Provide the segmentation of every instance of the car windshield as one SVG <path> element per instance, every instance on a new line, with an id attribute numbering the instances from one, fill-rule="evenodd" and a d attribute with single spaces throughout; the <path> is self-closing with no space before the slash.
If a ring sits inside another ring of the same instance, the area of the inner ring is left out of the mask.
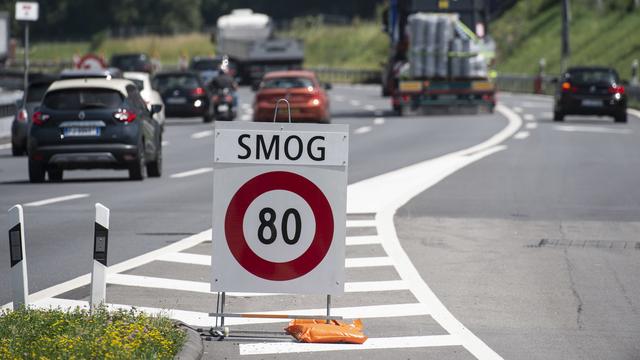
<path id="1" fill-rule="evenodd" d="M 31 84 L 28 89 L 27 96 L 27 102 L 41 102 L 44 96 L 44 95 L 50 84 L 51 83 L 39 83 L 35 84 Z"/>
<path id="2" fill-rule="evenodd" d="M 192 63 L 192 69 L 195 70 L 202 71 L 213 70 L 211 71 L 219 70 L 220 65 L 220 61 L 218 60 L 211 59 L 209 60 L 199 60 Z"/>
<path id="3" fill-rule="evenodd" d="M 153 87 L 159 91 L 162 92 L 168 89 L 177 88 L 185 88 L 190 89 L 199 87 L 200 85 L 197 78 L 191 75 L 165 75 L 156 77 L 153 82 Z"/>
<path id="4" fill-rule="evenodd" d="M 48 108 L 55 110 L 80 110 L 89 109 L 112 108 L 117 108 L 121 106 L 123 99 L 122 95 L 116 91 L 108 89 L 81 89 L 71 89 L 59 90 L 47 93 L 42 103 Z"/>
<path id="5" fill-rule="evenodd" d="M 262 88 L 305 88 L 312 87 L 315 85 L 311 79 L 303 77 L 282 77 L 280 78 L 272 78 L 264 80 Z"/>
<path id="6" fill-rule="evenodd" d="M 616 74 L 610 70 L 599 70 L 585 69 L 583 70 L 577 70 L 569 71 L 568 77 L 572 82 L 579 83 L 612 83 L 618 81 Z"/>

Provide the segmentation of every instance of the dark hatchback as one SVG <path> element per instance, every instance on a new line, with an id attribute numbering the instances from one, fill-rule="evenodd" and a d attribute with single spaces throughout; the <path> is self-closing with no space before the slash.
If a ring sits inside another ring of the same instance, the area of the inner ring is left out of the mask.
<path id="1" fill-rule="evenodd" d="M 153 65 L 149 56 L 143 53 L 131 53 L 129 54 L 116 54 L 111 57 L 110 62 L 110 66 L 119 69 L 124 72 L 129 71 L 134 72 L 144 72 L 151 73 L 153 69 Z"/>
<path id="2" fill-rule="evenodd" d="M 46 91 L 56 78 L 43 76 L 29 83 L 26 95 L 26 101 L 20 100 L 17 104 L 17 111 L 12 123 L 11 134 L 12 154 L 15 156 L 21 156 L 27 151 L 27 139 L 28 129 L 30 125 L 31 116 L 35 108 L 39 106 Z"/>
<path id="3" fill-rule="evenodd" d="M 162 131 L 157 121 L 152 117 L 152 113 L 161 110 L 156 104 L 149 112 L 135 85 L 127 80 L 81 79 L 56 81 L 49 87 L 40 106 L 32 116 L 32 125 L 29 131 L 29 178 L 31 182 L 42 182 L 47 172 L 50 181 L 61 181 L 64 170 L 101 168 L 118 169 L 128 169 L 131 180 L 142 180 L 146 173 L 154 178 L 161 175 L 162 167 Z"/>
<path id="4" fill-rule="evenodd" d="M 569 69 L 558 82 L 554 105 L 554 121 L 563 121 L 566 115 L 589 115 L 612 116 L 615 122 L 627 123 L 627 95 L 617 72 L 611 68 L 601 67 L 574 67 Z"/>
<path id="5" fill-rule="evenodd" d="M 213 110 L 211 104 L 211 95 L 202 80 L 196 72 L 167 72 L 158 74 L 153 78 L 152 87 L 159 92 L 165 105 L 165 115 L 168 117 L 192 117 L 201 116 L 204 122 L 211 122 L 213 119 Z"/>

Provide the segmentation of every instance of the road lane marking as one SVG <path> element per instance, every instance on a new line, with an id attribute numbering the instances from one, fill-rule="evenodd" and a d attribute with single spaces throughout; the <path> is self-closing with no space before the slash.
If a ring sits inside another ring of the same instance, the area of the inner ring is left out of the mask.
<path id="1" fill-rule="evenodd" d="M 178 253 L 174 253 L 166 254 L 156 259 L 160 261 L 187 264 L 206 266 L 210 266 L 212 263 L 210 255 L 188 253 L 184 252 L 180 252 Z M 345 268 L 377 267 L 384 266 L 393 266 L 393 260 L 385 255 L 384 257 L 371 257 L 349 258 L 345 258 Z"/>
<path id="2" fill-rule="evenodd" d="M 550 119 L 553 117 L 553 113 L 551 112 L 543 112 L 540 114 L 543 118 Z"/>
<path id="3" fill-rule="evenodd" d="M 404 304 L 376 305 L 353 307 L 331 307 L 332 316 L 341 316 L 345 318 L 356 318 L 365 319 L 432 315 L 424 304 L 416 303 L 408 303 Z M 148 307 L 106 303 L 107 309 L 111 311 L 118 310 L 130 310 L 135 309 L 151 315 L 163 315 L 183 322 L 192 326 L 205 327 L 214 326 L 215 317 L 210 317 L 208 313 L 194 311 Z M 77 307 L 88 309 L 88 302 L 84 301 L 55 298 L 48 298 L 31 303 L 38 308 L 59 308 L 63 310 L 71 310 Z M 225 326 L 256 324 L 266 324 L 285 323 L 290 321 L 289 319 L 275 318 L 225 318 Z M 280 314 L 297 315 L 317 315 L 326 313 L 326 308 L 317 308 L 315 309 L 292 309 L 272 311 L 263 311 L 259 313 L 276 315 Z"/>
<path id="4" fill-rule="evenodd" d="M 524 114 L 523 117 L 525 121 L 535 121 L 535 116 L 531 114 Z"/>
<path id="5" fill-rule="evenodd" d="M 398 337 L 368 338 L 366 342 L 362 344 L 318 344 L 291 342 L 248 343 L 239 345 L 240 355 L 262 355 L 330 351 L 364 350 L 389 349 L 402 349 L 432 347 L 458 346 L 462 345 L 457 337 L 452 335 L 430 335 L 428 336 L 408 336 Z"/>
<path id="6" fill-rule="evenodd" d="M 6 143 L 8 144 L 0 144 L 0 150 L 3 150 L 12 148 L 12 147 L 11 143 Z"/>
<path id="7" fill-rule="evenodd" d="M 33 207 L 37 207 L 51 204 L 56 203 L 67 201 L 83 198 L 89 197 L 91 195 L 87 194 L 72 194 L 70 195 L 69 195 L 57 197 L 36 201 L 24 204 L 24 206 Z"/>
<path id="8" fill-rule="evenodd" d="M 343 102 L 345 100 L 344 96 L 340 95 L 335 95 L 334 97 L 336 101 L 341 102 Z"/>
<path id="9" fill-rule="evenodd" d="M 522 113 L 523 112 L 523 108 L 521 107 L 514 107 L 513 110 L 518 113 Z"/>
<path id="10" fill-rule="evenodd" d="M 515 140 L 516 139 L 521 140 L 528 138 L 530 134 L 528 131 L 524 131 L 524 130 L 517 133 L 513 136 Z"/>
<path id="11" fill-rule="evenodd" d="M 381 241 L 379 237 L 374 235 L 375 236 L 347 236 L 346 239 L 346 245 L 348 246 L 365 245 L 380 244 Z"/>
<path id="12" fill-rule="evenodd" d="M 617 129 L 604 127 L 594 126 L 583 126 L 561 125 L 555 125 L 554 129 L 558 131 L 569 132 L 574 132 L 597 133 L 620 134 L 632 134 L 633 131 L 630 129 Z"/>
<path id="13" fill-rule="evenodd" d="M 213 130 L 205 130 L 207 131 L 202 131 L 194 133 L 191 136 L 192 139 L 199 139 L 211 136 L 213 135 Z"/>
<path id="14" fill-rule="evenodd" d="M 350 100 L 350 104 L 353 106 L 360 106 L 361 102 L 360 104 L 360 101 L 356 100 Z"/>
<path id="15" fill-rule="evenodd" d="M 364 109 L 368 111 L 375 111 L 376 109 L 377 108 L 373 105 L 368 104 L 364 106 Z"/>
<path id="16" fill-rule="evenodd" d="M 251 121 L 252 119 L 252 115 L 250 114 L 243 114 L 240 119 L 242 121 Z"/>
<path id="17" fill-rule="evenodd" d="M 114 285 L 137 287 L 192 292 L 212 294 L 210 282 L 193 281 L 126 274 L 110 274 L 107 278 L 107 283 Z M 350 293 L 354 293 L 378 291 L 378 292 L 407 290 L 407 283 L 401 280 L 392 280 L 388 281 L 347 282 L 345 284 L 345 292 Z M 226 295 L 236 297 L 256 297 L 279 296 L 284 294 L 272 293 L 227 292 Z"/>
<path id="18" fill-rule="evenodd" d="M 363 126 L 354 130 L 354 134 L 358 135 L 367 133 L 373 130 L 371 126 Z"/>
<path id="19" fill-rule="evenodd" d="M 374 220 L 347 220 L 346 222 L 346 226 L 349 227 L 375 227 L 378 223 Z"/>
<path id="20" fill-rule="evenodd" d="M 241 108 L 245 110 L 250 109 L 251 109 L 251 105 L 248 103 L 242 103 Z"/>
<path id="21" fill-rule="evenodd" d="M 165 140 L 166 141 L 162 141 L 161 145 L 164 147 L 170 145 L 170 142 Z"/>
<path id="22" fill-rule="evenodd" d="M 183 178 L 202 174 L 207 173 L 212 171 L 214 170 L 210 167 L 203 167 L 205 168 L 201 168 L 183 172 L 173 174 L 169 177 L 174 178 Z"/>
<path id="23" fill-rule="evenodd" d="M 378 118 L 375 118 L 373 122 L 375 126 L 376 125 L 381 125 L 385 123 L 385 118 L 381 117 L 376 117 Z"/>
<path id="24" fill-rule="evenodd" d="M 525 128 L 531 130 L 536 129 L 538 126 L 538 124 L 534 122 L 530 122 L 530 123 L 525 124 Z"/>

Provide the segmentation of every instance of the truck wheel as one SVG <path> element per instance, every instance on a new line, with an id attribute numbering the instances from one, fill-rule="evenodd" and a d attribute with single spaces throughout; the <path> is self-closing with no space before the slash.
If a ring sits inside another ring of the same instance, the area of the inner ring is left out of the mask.
<path id="1" fill-rule="evenodd" d="M 45 170 L 43 166 L 39 163 L 31 160 L 30 159 L 28 163 L 29 181 L 32 183 L 40 183 L 44 182 L 45 176 Z"/>

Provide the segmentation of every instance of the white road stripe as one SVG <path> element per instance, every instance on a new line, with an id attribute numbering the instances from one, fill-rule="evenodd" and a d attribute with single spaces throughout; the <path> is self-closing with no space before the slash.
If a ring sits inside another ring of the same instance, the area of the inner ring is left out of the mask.
<path id="1" fill-rule="evenodd" d="M 517 133 L 513 136 L 515 140 L 516 139 L 520 140 L 528 138 L 530 134 L 528 131 L 521 131 Z"/>
<path id="2" fill-rule="evenodd" d="M 375 126 L 376 125 L 381 125 L 385 123 L 385 118 L 381 117 L 376 117 L 378 118 L 375 118 L 373 122 Z"/>
<path id="3" fill-rule="evenodd" d="M 369 132 L 372 131 L 372 127 L 370 126 L 363 126 L 354 130 L 354 134 L 364 134 Z"/>
<path id="4" fill-rule="evenodd" d="M 241 106 L 241 108 L 245 110 L 250 109 L 251 109 L 251 105 L 248 103 L 242 103 Z"/>
<path id="5" fill-rule="evenodd" d="M 360 106 L 361 102 L 360 104 L 360 101 L 356 100 L 350 100 L 349 103 L 353 106 Z"/>
<path id="6" fill-rule="evenodd" d="M 336 95 L 334 98 L 335 100 L 339 102 L 343 102 L 345 100 L 344 96 L 340 95 Z"/>
<path id="7" fill-rule="evenodd" d="M 348 246 L 363 245 L 380 244 L 380 241 L 381 242 L 379 237 L 374 235 L 375 236 L 348 236 L 346 239 L 346 245 Z"/>
<path id="8" fill-rule="evenodd" d="M 330 309 L 333 316 L 341 316 L 347 319 L 365 319 L 431 315 L 427 306 L 418 303 L 380 305 L 353 307 L 338 307 Z M 152 315 L 161 314 L 193 326 L 203 327 L 214 326 L 215 317 L 210 317 L 208 313 L 182 310 L 135 306 L 135 309 Z M 55 298 L 49 298 L 34 302 L 33 306 L 40 308 L 50 308 L 73 309 L 77 307 L 88 308 L 88 302 L 84 301 Z M 232 326 L 236 325 L 259 324 L 286 323 L 290 319 L 254 318 L 225 318 L 225 325 Z M 321 315 L 326 313 L 326 308 L 319 308 L 315 309 L 307 309 L 268 311 L 261 311 L 258 313 L 271 314 L 304 315 Z M 112 304 L 106 303 L 108 310 L 132 310 L 134 306 L 119 304 Z"/>
<path id="9" fill-rule="evenodd" d="M 539 125 L 535 122 L 531 122 L 526 124 L 525 123 L 525 128 L 528 129 L 532 130 L 537 128 L 538 126 Z"/>
<path id="10" fill-rule="evenodd" d="M 24 206 L 35 207 L 47 205 L 60 202 L 72 200 L 89 197 L 89 194 L 73 194 L 69 195 L 57 197 L 36 201 L 24 204 Z"/>
<path id="11" fill-rule="evenodd" d="M 368 104 L 364 106 L 364 109 L 368 111 L 375 111 L 376 109 L 377 108 L 373 105 Z"/>
<path id="12" fill-rule="evenodd" d="M 549 119 L 553 117 L 553 113 L 551 112 L 542 112 L 540 115 L 544 118 L 545 118 Z"/>
<path id="13" fill-rule="evenodd" d="M 160 261 L 207 266 L 211 266 L 211 255 L 195 254 L 184 252 L 179 252 L 177 253 L 173 253 L 165 254 L 157 259 Z M 392 266 L 393 264 L 392 259 L 388 257 L 363 257 L 359 258 L 345 258 L 345 267 L 350 268 L 372 267 L 383 266 Z"/>
<path id="14" fill-rule="evenodd" d="M 164 147 L 169 145 L 170 144 L 169 141 L 168 141 L 164 140 L 166 141 L 162 141 L 161 145 Z"/>
<path id="15" fill-rule="evenodd" d="M 513 110 L 518 113 L 522 113 L 523 112 L 523 108 L 521 107 L 514 107 Z"/>
<path id="16" fill-rule="evenodd" d="M 154 277 L 123 274 L 110 274 L 107 278 L 107 283 L 114 285 L 171 290 L 184 291 L 210 294 L 210 283 L 206 282 L 182 280 Z M 345 292 L 352 293 L 378 291 L 398 291 L 407 289 L 407 283 L 401 280 L 394 280 L 390 281 L 351 282 L 345 283 Z M 256 297 L 279 296 L 284 294 L 268 293 L 227 292 L 226 295 L 236 297 Z"/>
<path id="17" fill-rule="evenodd" d="M 360 350 L 393 349 L 421 348 L 426 347 L 460 346 L 461 344 L 459 339 L 452 335 L 432 335 L 428 336 L 414 336 L 398 337 L 370 338 L 363 344 L 326 344 L 287 342 L 255 343 L 239 344 L 239 351 L 240 355 L 262 355 L 310 352 L 333 351 Z"/>
<path id="18" fill-rule="evenodd" d="M 174 178 L 181 178 L 202 174 L 207 173 L 212 171 L 213 169 L 210 167 L 203 167 L 205 168 L 201 168 L 183 172 L 173 174 L 169 177 Z"/>
<path id="19" fill-rule="evenodd" d="M 346 226 L 349 227 L 376 227 L 377 224 L 375 220 L 347 220 L 346 222 Z"/>
<path id="20" fill-rule="evenodd" d="M 11 143 L 6 143 L 8 144 L 0 144 L 0 150 L 3 150 L 12 148 L 12 147 Z"/>
<path id="21" fill-rule="evenodd" d="M 197 132 L 191 135 L 191 138 L 194 139 L 199 139 L 211 136 L 213 135 L 213 130 L 207 130 L 205 131 Z"/>
<path id="22" fill-rule="evenodd" d="M 599 133 L 620 134 L 631 134 L 633 130 L 629 129 L 617 129 L 604 127 L 592 126 L 582 126 L 560 125 L 555 125 L 554 129 L 558 131 L 571 132 Z"/>
<path id="23" fill-rule="evenodd" d="M 535 116 L 531 114 L 524 114 L 523 116 L 524 120 L 529 121 L 535 121 Z"/>
<path id="24" fill-rule="evenodd" d="M 240 119 L 242 121 L 251 121 L 252 119 L 252 115 L 250 114 L 243 114 Z"/>

